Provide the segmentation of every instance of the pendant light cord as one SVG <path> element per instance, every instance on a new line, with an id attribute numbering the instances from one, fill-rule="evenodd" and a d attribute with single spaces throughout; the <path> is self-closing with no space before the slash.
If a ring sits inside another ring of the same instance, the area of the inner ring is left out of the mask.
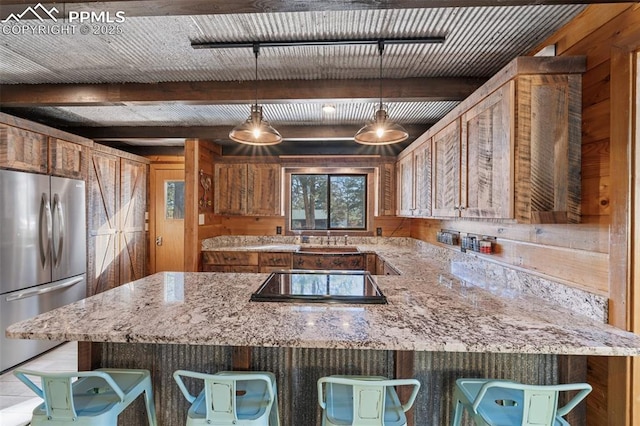
<path id="1" fill-rule="evenodd" d="M 379 58 L 380 58 L 379 63 L 379 88 L 380 102 L 379 109 L 383 109 L 382 94 L 382 57 L 384 49 L 384 40 L 379 40 L 378 42 Z"/>
<path id="2" fill-rule="evenodd" d="M 255 107 L 259 106 L 258 105 L 258 60 L 259 52 L 260 48 L 258 43 L 254 43 L 253 46 L 253 50 L 255 58 L 255 78 L 254 82 L 255 90 Z"/>

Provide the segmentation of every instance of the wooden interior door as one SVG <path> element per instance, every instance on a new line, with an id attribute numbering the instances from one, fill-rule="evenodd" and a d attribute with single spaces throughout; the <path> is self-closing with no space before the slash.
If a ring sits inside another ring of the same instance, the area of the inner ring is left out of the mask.
<path id="1" fill-rule="evenodd" d="M 88 226 L 89 230 L 87 295 L 93 295 L 116 287 L 119 283 L 119 262 L 118 221 L 119 175 L 120 159 L 116 156 L 100 152 L 95 150 L 92 154 L 89 170 L 88 196 L 89 208 Z"/>
<path id="2" fill-rule="evenodd" d="M 163 271 L 184 271 L 184 229 L 185 207 L 184 203 L 185 185 L 184 164 L 151 164 L 151 196 L 150 213 L 151 223 L 150 242 L 151 252 L 150 260 L 152 273 Z"/>
<path id="3" fill-rule="evenodd" d="M 147 165 L 145 164 L 123 158 L 121 162 L 120 177 L 120 215 L 121 220 L 120 261 L 120 283 L 127 283 L 141 278 L 146 275 L 146 245 L 145 214 L 147 207 L 146 200 Z"/>

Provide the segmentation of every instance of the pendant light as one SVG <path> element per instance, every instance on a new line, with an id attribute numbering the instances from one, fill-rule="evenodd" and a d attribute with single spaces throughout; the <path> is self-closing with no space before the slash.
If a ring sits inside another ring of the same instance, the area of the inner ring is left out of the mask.
<path id="1" fill-rule="evenodd" d="M 255 60 L 255 104 L 251 106 L 251 111 L 250 115 L 246 121 L 232 129 L 229 134 L 230 139 L 236 142 L 250 145 L 263 146 L 274 145 L 282 142 L 282 137 L 278 131 L 274 128 L 263 118 L 262 107 L 258 105 L 258 66 L 259 44 L 253 43 L 253 49 Z"/>
<path id="2" fill-rule="evenodd" d="M 374 116 L 373 120 L 369 122 L 356 133 L 354 140 L 358 143 L 368 145 L 387 145 L 402 142 L 408 138 L 408 132 L 400 125 L 390 120 L 382 102 L 382 57 L 384 49 L 384 41 L 380 40 L 378 46 L 380 60 L 379 73 L 380 97 L 379 107 Z"/>

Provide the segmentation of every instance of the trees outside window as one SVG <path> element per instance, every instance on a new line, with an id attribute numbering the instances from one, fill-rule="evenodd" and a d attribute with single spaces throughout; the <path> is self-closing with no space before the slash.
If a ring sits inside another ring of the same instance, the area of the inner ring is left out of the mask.
<path id="1" fill-rule="evenodd" d="M 291 174 L 291 230 L 313 230 L 354 229 L 361 230 L 366 229 L 366 218 L 367 202 L 366 198 L 367 182 L 367 175 L 319 174 Z"/>

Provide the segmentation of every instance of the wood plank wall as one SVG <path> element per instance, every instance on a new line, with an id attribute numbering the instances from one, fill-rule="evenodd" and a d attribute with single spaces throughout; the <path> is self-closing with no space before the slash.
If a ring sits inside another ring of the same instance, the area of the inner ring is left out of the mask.
<path id="1" fill-rule="evenodd" d="M 186 139 L 185 144 L 185 262 L 185 271 L 199 271 L 201 241 L 216 235 L 215 219 L 211 208 L 202 210 L 199 207 L 200 171 L 213 177 L 213 156 L 221 154 L 221 147 L 211 141 L 196 139 Z M 204 225 L 198 225 L 198 218 L 200 214 L 204 214 Z"/>

